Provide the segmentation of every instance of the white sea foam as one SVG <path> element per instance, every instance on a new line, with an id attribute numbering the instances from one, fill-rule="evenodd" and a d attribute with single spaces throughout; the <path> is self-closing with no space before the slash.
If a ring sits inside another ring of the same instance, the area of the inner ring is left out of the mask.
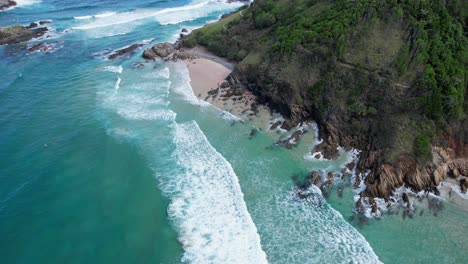
<path id="1" fill-rule="evenodd" d="M 27 6 L 40 3 L 43 1 L 40 0 L 16 0 L 14 1 L 18 4 L 15 6 L 20 7 Z"/>
<path id="2" fill-rule="evenodd" d="M 178 194 L 172 200 L 167 212 L 177 227 L 180 241 L 185 249 L 182 262 L 199 263 L 267 263 L 266 256 L 261 247 L 259 235 L 246 207 L 237 177 L 229 163 L 212 147 L 203 133 L 194 121 L 176 125 L 175 136 L 177 163 L 183 167 L 184 171 L 176 175 L 171 176 L 170 190 Z"/>
<path id="3" fill-rule="evenodd" d="M 120 76 L 119 76 L 115 84 L 114 89 L 117 90 L 120 88 L 121 79 Z"/>
<path id="4" fill-rule="evenodd" d="M 118 13 L 116 12 L 104 12 L 99 14 L 98 14 L 93 17 L 98 18 L 100 18 L 109 17 L 114 15 Z"/>
<path id="5" fill-rule="evenodd" d="M 196 97 L 190 84 L 190 79 L 188 69 L 185 64 L 179 63 L 171 63 L 171 69 L 178 74 L 177 83 L 173 83 L 171 91 L 181 96 L 185 101 L 195 105 L 206 106 L 210 106 L 211 104 L 197 97 Z"/>
<path id="6" fill-rule="evenodd" d="M 239 3 L 228 4 L 223 2 L 213 1 L 204 1 L 202 2 L 194 2 L 191 4 L 179 7 L 166 8 L 162 9 L 141 9 L 128 12 L 116 13 L 112 13 L 112 15 L 102 15 L 104 14 L 94 16 L 95 19 L 92 22 L 74 27 L 74 29 L 86 30 L 103 27 L 107 27 L 115 25 L 126 24 L 132 22 L 149 18 L 153 18 L 162 24 L 174 24 L 186 21 L 190 21 L 203 16 L 207 15 L 211 12 L 237 7 L 242 5 Z"/>
<path id="7" fill-rule="evenodd" d="M 93 15 L 75 16 L 74 19 L 81 20 L 85 20 L 95 18 L 100 18 L 109 17 L 114 15 L 118 13 L 116 12 L 104 12 L 99 14 Z"/>
<path id="8" fill-rule="evenodd" d="M 168 68 L 169 67 L 165 67 L 161 70 L 153 73 L 155 78 L 169 79 L 170 77 L 170 72 Z"/>
<path id="9" fill-rule="evenodd" d="M 262 233 L 267 232 L 270 237 L 263 245 L 270 261 L 276 263 L 360 263 L 364 264 L 381 263 L 372 248 L 363 236 L 344 219 L 340 213 L 328 205 L 317 186 L 312 185 L 306 190 L 295 189 L 290 192 L 285 192 L 283 187 L 273 190 L 274 185 L 261 187 L 272 193 L 272 197 L 264 202 L 269 204 L 255 206 L 251 213 L 255 216 L 257 227 Z M 266 183 L 258 183 L 259 186 Z"/>
<path id="10" fill-rule="evenodd" d="M 105 68 L 104 66 L 104 71 L 112 72 L 121 74 L 123 71 L 123 67 L 121 66 L 106 66 Z"/>
<path id="11" fill-rule="evenodd" d="M 125 107 L 118 110 L 117 113 L 121 116 L 127 119 L 136 120 L 153 120 L 170 121 L 174 121 L 176 117 L 176 113 L 169 109 L 150 109 L 138 107 Z"/>
<path id="12" fill-rule="evenodd" d="M 90 19 L 94 17 L 90 15 L 85 15 L 87 16 L 75 16 L 74 19 L 81 20 Z"/>

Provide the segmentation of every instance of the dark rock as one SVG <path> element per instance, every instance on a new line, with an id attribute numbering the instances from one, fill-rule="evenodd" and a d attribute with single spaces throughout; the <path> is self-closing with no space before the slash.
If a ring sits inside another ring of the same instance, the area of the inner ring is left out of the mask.
<path id="1" fill-rule="evenodd" d="M 111 60 L 112 60 L 118 57 L 134 51 L 144 45 L 142 44 L 133 44 L 129 46 L 121 49 L 117 50 L 108 56 L 108 59 Z"/>
<path id="2" fill-rule="evenodd" d="M 144 64 L 142 63 L 135 62 L 130 65 L 134 68 L 138 68 L 139 69 L 144 68 Z"/>
<path id="3" fill-rule="evenodd" d="M 252 129 L 249 135 L 249 137 L 250 139 L 254 137 L 257 133 L 258 132 L 257 129 L 253 128 L 255 129 Z"/>
<path id="4" fill-rule="evenodd" d="M 176 50 L 173 44 L 166 42 L 164 43 L 160 43 L 156 44 L 151 48 L 145 50 L 143 54 L 143 57 L 147 59 L 153 59 L 151 60 L 160 59 L 165 59 L 171 54 L 175 52 Z"/>
<path id="5" fill-rule="evenodd" d="M 320 172 L 316 171 L 313 171 L 311 174 L 311 182 L 315 185 L 319 187 L 321 186 L 321 177 Z"/>
<path id="6" fill-rule="evenodd" d="M 274 123 L 270 128 L 270 130 L 274 130 L 279 127 L 282 123 L 282 121 L 278 121 Z"/>
<path id="7" fill-rule="evenodd" d="M 461 191 L 462 193 L 466 193 L 468 189 L 468 182 L 467 178 L 462 178 L 460 181 L 460 185 Z"/>
<path id="8" fill-rule="evenodd" d="M 409 207 L 410 205 L 410 201 L 408 196 L 407 193 L 403 193 L 402 198 L 405 205 Z"/>
<path id="9" fill-rule="evenodd" d="M 302 130 L 297 130 L 288 138 L 284 140 L 280 141 L 277 142 L 277 144 L 284 147 L 288 149 L 290 149 L 297 145 L 301 137 L 304 133 Z"/>
<path id="10" fill-rule="evenodd" d="M 143 53 L 142 57 L 146 59 L 154 60 L 158 57 L 150 47 L 149 49 L 145 49 Z"/>
<path id="11" fill-rule="evenodd" d="M 351 162 L 347 164 L 346 167 L 349 171 L 353 171 L 353 170 L 355 166 L 354 162 Z"/>
<path id="12" fill-rule="evenodd" d="M 356 208 L 357 213 L 361 214 L 364 213 L 364 207 L 362 203 L 362 198 L 359 198 L 355 205 L 355 210 Z"/>
<path id="13" fill-rule="evenodd" d="M 31 29 L 20 25 L 10 26 L 11 27 L 0 28 L 0 45 L 9 44 L 14 44 L 24 42 L 44 35 L 48 30 L 46 27 Z"/>
<path id="14" fill-rule="evenodd" d="M 221 82 L 220 88 L 224 88 L 222 89 L 227 88 L 230 86 L 228 82 L 226 81 L 222 83 Z"/>
<path id="15" fill-rule="evenodd" d="M 208 90 L 208 95 L 213 96 L 217 95 L 219 91 L 219 88 L 215 88 L 217 89 L 213 89 L 209 91 Z"/>
<path id="16" fill-rule="evenodd" d="M 378 208 L 375 202 L 374 201 L 371 205 L 371 212 L 373 213 L 377 213 L 378 209 Z"/>
<path id="17" fill-rule="evenodd" d="M 36 22 L 32 22 L 33 23 L 29 23 L 31 24 L 25 28 L 27 28 L 30 29 L 38 27 L 38 24 Z"/>
<path id="18" fill-rule="evenodd" d="M 11 0 L 0 0 L 0 11 L 3 10 L 5 10 L 9 8 L 17 5 L 17 3 L 15 1 Z"/>
<path id="19" fill-rule="evenodd" d="M 325 141 L 315 147 L 314 148 L 311 152 L 313 153 L 320 152 L 326 159 L 333 160 L 337 159 L 339 155 L 337 148 L 338 148 L 338 145 L 331 145 Z"/>
<path id="20" fill-rule="evenodd" d="M 181 32 L 187 33 L 189 31 L 185 28 L 182 28 Z"/>
<path id="21" fill-rule="evenodd" d="M 53 21 L 47 20 L 42 20 L 44 21 L 39 21 L 39 24 L 42 25 L 48 24 L 52 22 Z"/>

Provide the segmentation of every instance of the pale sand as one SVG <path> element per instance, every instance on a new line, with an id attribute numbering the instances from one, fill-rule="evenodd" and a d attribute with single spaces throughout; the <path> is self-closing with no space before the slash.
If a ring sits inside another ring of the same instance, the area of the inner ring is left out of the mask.
<path id="1" fill-rule="evenodd" d="M 246 121 L 248 121 L 257 127 L 267 130 L 273 119 L 272 115 L 266 106 L 255 104 L 256 100 L 255 96 L 249 91 L 244 89 L 240 95 L 228 95 L 232 92 L 231 88 L 220 88 L 221 85 L 233 70 L 233 64 L 225 60 L 210 53 L 200 46 L 195 48 L 182 51 L 191 54 L 196 58 L 183 60 L 188 69 L 192 88 L 195 95 L 199 98 L 206 101 L 222 110 L 230 113 Z M 211 90 L 212 95 L 208 94 Z M 216 94 L 213 93 L 217 90 Z"/>

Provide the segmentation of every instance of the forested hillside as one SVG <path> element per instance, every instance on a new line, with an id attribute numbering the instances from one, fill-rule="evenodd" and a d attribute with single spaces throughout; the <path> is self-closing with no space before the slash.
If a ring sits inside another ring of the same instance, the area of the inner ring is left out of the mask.
<path id="1" fill-rule="evenodd" d="M 388 198 L 395 187 L 405 184 L 416 190 L 433 190 L 445 176 L 453 173 L 467 176 L 468 138 L 468 108 L 467 79 L 468 73 L 467 2 L 460 0 L 391 0 L 387 1 L 369 0 L 338 0 L 334 1 L 316 0 L 256 0 L 251 5 L 216 22 L 193 32 L 183 45 L 190 47 L 197 44 L 206 46 L 213 52 L 238 63 L 234 75 L 263 101 L 290 119 L 288 125 L 293 125 L 305 119 L 313 119 L 319 124 L 320 134 L 324 141 L 318 148 L 329 158 L 336 156 L 336 146 L 363 150 L 358 167 L 359 172 L 372 171 L 366 178 L 367 191 L 361 196 Z M 454 160 L 463 161 L 461 165 L 453 165 Z"/>

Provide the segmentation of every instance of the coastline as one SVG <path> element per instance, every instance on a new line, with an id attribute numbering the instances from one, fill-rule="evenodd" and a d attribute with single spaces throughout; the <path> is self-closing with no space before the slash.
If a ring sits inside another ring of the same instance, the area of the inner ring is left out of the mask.
<path id="1" fill-rule="evenodd" d="M 201 46 L 196 46 L 189 49 L 185 48 L 178 51 L 172 57 L 185 64 L 189 72 L 190 82 L 193 92 L 196 97 L 209 103 L 222 110 L 230 113 L 243 120 L 247 120 L 258 127 L 265 128 L 269 128 L 274 119 L 270 110 L 267 106 L 258 104 L 256 100 L 256 96 L 251 92 L 243 87 L 237 86 L 230 76 L 234 68 L 234 64 L 223 58 L 214 55 L 205 48 Z"/>
<path id="2" fill-rule="evenodd" d="M 217 56 L 210 52 L 204 47 L 197 45 L 191 48 L 184 47 L 183 43 L 188 37 L 186 29 L 182 29 L 181 38 L 173 44 L 165 42 L 154 45 L 143 53 L 144 58 L 154 60 L 158 59 L 169 60 L 182 63 L 187 67 L 193 92 L 196 97 L 216 107 L 252 124 L 258 129 L 263 129 L 270 134 L 276 133 L 281 134 L 277 141 L 276 144 L 290 149 L 296 145 L 305 132 L 301 130 L 302 125 L 310 121 L 306 118 L 295 122 L 276 117 L 272 109 L 266 105 L 257 103 L 258 98 L 237 79 L 237 74 L 231 74 L 234 69 L 234 64 L 223 58 Z M 368 162 L 365 150 L 353 164 L 354 168 L 352 178 L 355 179 L 352 183 L 357 194 L 354 200 L 354 207 L 353 211 L 359 214 L 363 213 L 367 216 L 379 218 L 394 204 L 410 208 L 411 203 L 405 200 L 408 196 L 422 197 L 418 194 L 420 189 L 435 193 L 437 197 L 443 198 L 458 206 L 461 210 L 466 211 L 466 199 L 462 196 L 445 194 L 444 190 L 438 190 L 435 186 L 432 191 L 426 188 L 406 189 L 407 185 L 402 184 L 400 189 L 405 187 L 405 192 L 398 195 L 369 195 L 369 191 L 376 186 L 367 186 L 367 174 L 363 172 L 363 163 Z M 315 154 L 320 153 L 320 159 L 333 160 L 338 158 L 339 143 L 330 144 L 329 138 L 323 140 L 310 151 Z M 287 133 L 294 132 L 285 137 L 277 129 L 289 128 Z M 328 188 L 329 183 L 318 187 Z M 438 186 L 442 178 L 435 183 Z M 328 171 L 328 175 L 334 173 Z M 344 164 L 345 167 L 351 164 Z"/>

